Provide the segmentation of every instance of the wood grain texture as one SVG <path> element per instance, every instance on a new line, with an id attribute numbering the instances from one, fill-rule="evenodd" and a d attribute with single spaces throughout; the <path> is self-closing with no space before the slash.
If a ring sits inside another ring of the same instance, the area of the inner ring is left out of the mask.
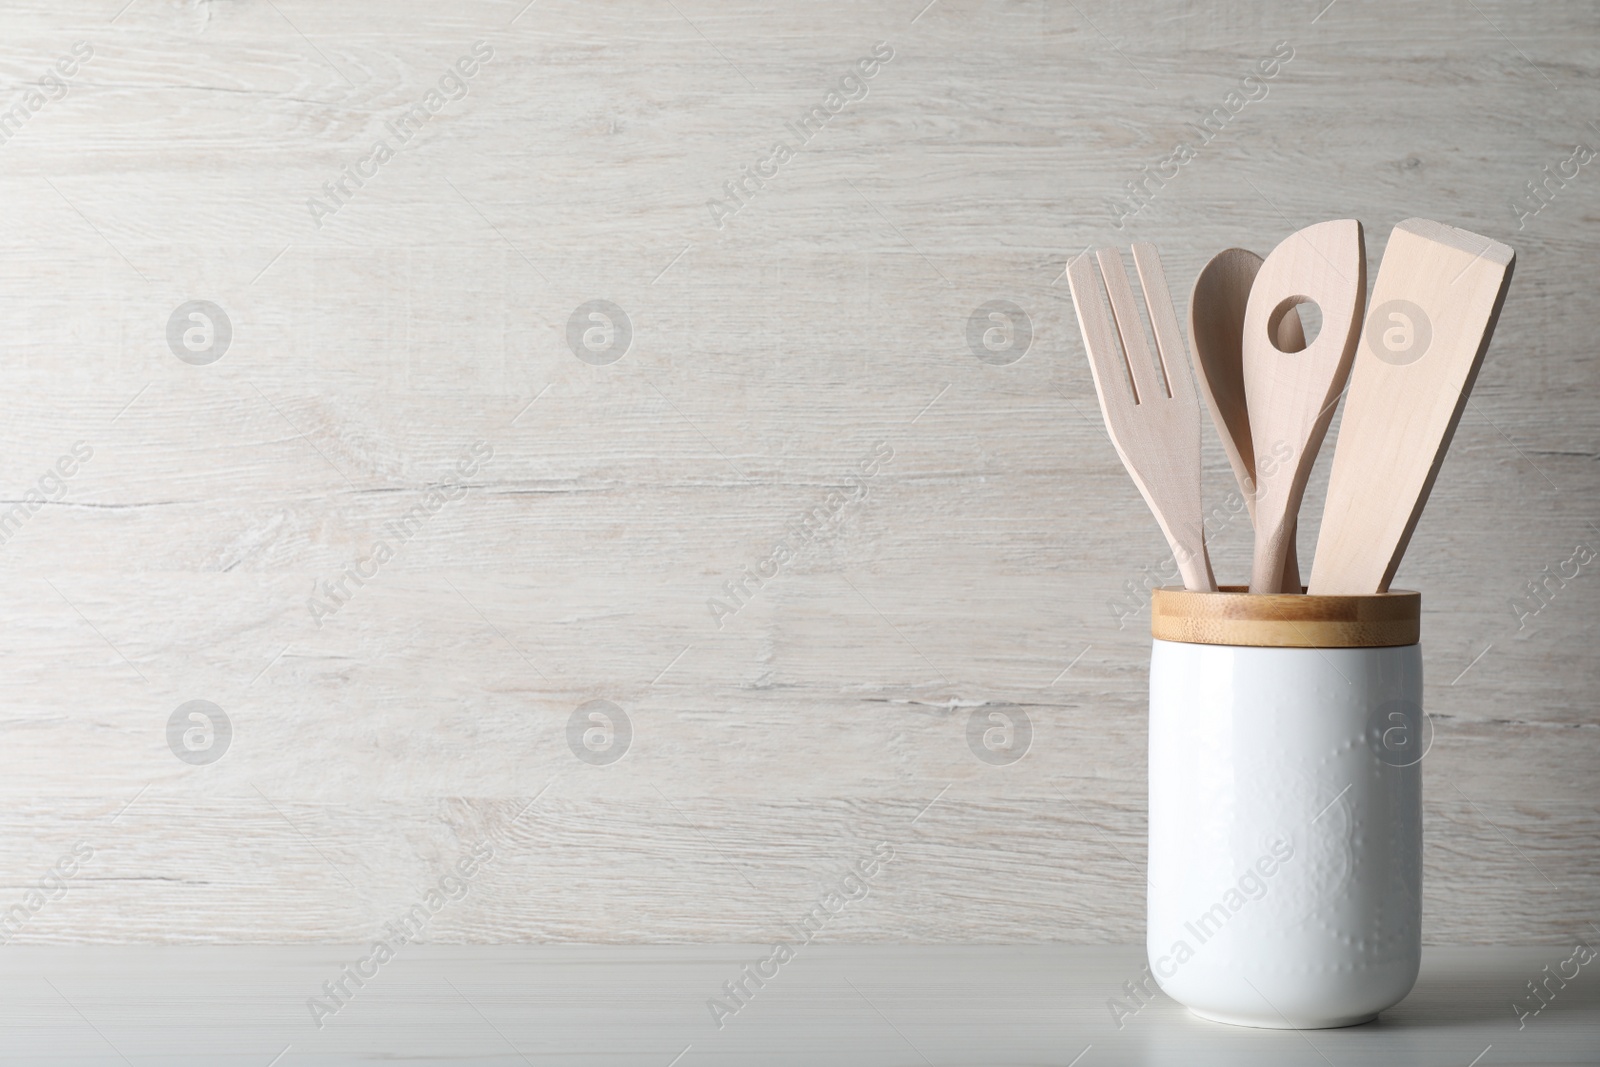
<path id="1" fill-rule="evenodd" d="M 1244 249 L 1230 248 L 1216 254 L 1199 273 L 1191 291 L 1188 326 L 1196 379 L 1253 524 L 1255 515 L 1255 454 L 1246 401 L 1243 367 L 1243 329 L 1251 287 L 1262 263 L 1261 256 Z M 1293 353 L 1305 350 L 1306 340 L 1299 308 L 1291 308 L 1280 320 L 1274 340 L 1279 351 Z M 1303 593 L 1296 543 L 1297 515 L 1286 525 L 1282 593 Z M 1262 462 L 1275 462 L 1275 456 L 1262 456 Z"/>
<path id="2" fill-rule="evenodd" d="M 1157 252 L 1151 244 L 1135 244 L 1133 250 L 1144 298 L 1142 317 L 1117 248 L 1098 248 L 1093 266 L 1086 254 L 1071 262 L 1067 270 L 1076 316 L 1083 336 L 1106 429 L 1124 465 L 1167 540 L 1186 588 L 1202 592 L 1216 591 L 1216 583 L 1206 550 L 1200 483 L 1200 403 L 1188 357 Z M 1153 345 L 1142 322 L 1147 318 L 1153 333 Z"/>
<path id="3" fill-rule="evenodd" d="M 1152 590 L 1151 631 L 1154 639 L 1187 643 L 1296 648 L 1350 648 L 1416 645 L 1420 636 L 1421 594 L 1398 590 L 1366 596 L 1312 596 L 1301 594 L 1251 594 L 1244 586 L 1226 586 L 1215 594 L 1202 594 L 1171 587 Z"/>
<path id="4" fill-rule="evenodd" d="M 1250 587 L 1254 593 L 1269 594 L 1285 591 L 1289 537 L 1294 537 L 1304 490 L 1348 375 L 1362 323 L 1366 292 L 1365 247 L 1362 226 L 1358 220 L 1343 219 L 1314 223 L 1286 237 L 1264 260 L 1251 290 L 1243 327 L 1243 374 L 1253 433 L 1262 457 L 1257 463 L 1254 519 L 1257 534 Z M 1305 303 L 1316 304 L 1324 319 L 1322 331 L 1299 351 L 1288 353 L 1279 348 L 1283 320 Z"/>
<path id="5" fill-rule="evenodd" d="M 13 907 L 81 840 L 95 855 L 12 941 L 359 941 L 401 912 L 492 829 L 499 858 L 429 936 L 448 941 L 761 941 L 879 839 L 900 850 L 870 904 L 828 932 L 843 941 L 1137 942 L 1142 936 L 1149 587 L 1174 582 L 1168 549 L 1105 436 L 1061 271 L 1085 246 L 1155 241 L 1178 295 L 1219 248 L 1267 248 L 1317 218 L 1362 218 L 1379 246 L 1397 220 L 1425 214 L 1516 245 L 1518 282 L 1395 585 L 1422 591 L 1427 693 L 1425 936 L 1429 942 L 1559 942 L 1600 914 L 1600 575 L 1574 548 L 1600 545 L 1600 354 L 1594 349 L 1600 177 L 1591 166 L 1542 188 L 1600 113 L 1599 32 L 1589 4 L 1371 5 L 1046 4 L 940 0 L 940 4 L 582 3 L 207 4 L 138 0 L 130 6 L 9 3 L 0 15 L 0 103 L 9 108 L 81 39 L 95 56 L 0 148 L 1 495 L 9 511 L 81 440 L 94 454 L 0 545 L 0 865 Z M 482 39 L 495 56 L 319 228 L 306 207 Z M 719 228 L 709 208 L 882 40 L 895 56 Z M 1249 574 L 1250 526 L 1219 443 L 1202 437 L 1209 551 L 1221 582 Z M 433 487 L 452 495 L 331 617 L 307 607 Z M 225 357 L 205 367 L 179 361 L 166 340 L 173 310 L 195 298 L 218 303 L 234 328 Z M 192 766 L 168 748 L 168 718 L 194 698 L 223 708 L 234 732 L 223 759 Z M 576 359 L 567 324 L 593 298 L 626 310 L 632 349 L 609 366 Z M 608 700 L 630 717 L 629 750 L 610 766 L 580 761 L 567 737 L 575 710 Z M 1006 366 L 978 359 L 969 337 L 975 311 L 1000 299 L 1027 313 L 1028 350 Z M 719 622 L 707 604 L 788 538 L 794 556 Z M 1183 140 L 1197 151 L 1130 216 L 1109 205 Z M 1282 40 L 1295 55 L 1259 93 L 1241 81 Z M 1189 125 L 1253 94 L 1204 144 Z M 1304 514 L 1320 514 L 1328 455 L 1314 469 Z M 457 465 L 480 438 L 495 451 L 468 476 Z M 808 539 L 790 533 L 806 514 L 838 506 Z"/>
<path id="6" fill-rule="evenodd" d="M 1374 288 L 1371 315 L 1359 341 L 1340 445 L 1334 457 L 1311 585 L 1319 594 L 1355 595 L 1386 590 L 1399 565 L 1446 454 L 1489 345 L 1511 281 L 1515 255 L 1508 245 L 1426 219 L 1408 219 L 1395 226 Z"/>

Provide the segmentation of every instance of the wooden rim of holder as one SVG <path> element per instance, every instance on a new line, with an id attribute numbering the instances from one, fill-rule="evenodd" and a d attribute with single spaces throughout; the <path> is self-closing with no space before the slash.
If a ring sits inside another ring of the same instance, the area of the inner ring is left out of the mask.
<path id="1" fill-rule="evenodd" d="M 1417 644 L 1420 634 L 1420 592 L 1400 590 L 1368 595 L 1317 596 L 1288 594 L 1248 594 L 1246 586 L 1222 586 L 1220 592 L 1206 593 L 1171 587 L 1154 588 L 1151 605 L 1151 629 L 1153 638 L 1172 642 L 1261 647 L 1327 648 L 1393 647 Z"/>

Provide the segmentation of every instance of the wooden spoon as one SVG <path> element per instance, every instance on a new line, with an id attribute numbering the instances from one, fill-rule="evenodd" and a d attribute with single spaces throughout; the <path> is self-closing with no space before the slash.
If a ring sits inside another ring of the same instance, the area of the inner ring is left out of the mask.
<path id="1" fill-rule="evenodd" d="M 1254 526 L 1255 518 L 1255 458 L 1246 403 L 1242 349 L 1243 326 L 1251 288 L 1263 261 L 1259 255 L 1244 249 L 1230 248 L 1214 256 L 1196 279 L 1189 306 L 1189 328 L 1198 381 Z M 1277 332 L 1277 346 L 1285 353 L 1299 352 L 1306 347 L 1302 321 L 1296 309 L 1283 316 Z M 1292 519 L 1286 541 L 1283 592 L 1298 593 L 1302 591 L 1295 540 L 1295 524 Z"/>
<path id="2" fill-rule="evenodd" d="M 1511 279 L 1516 254 L 1507 246 L 1471 232 L 1415 217 L 1397 225 L 1389 238 L 1372 296 L 1372 318 L 1363 331 L 1332 469 L 1310 584 L 1315 594 L 1367 594 L 1387 591 L 1433 485 L 1494 331 Z"/>
<path id="3" fill-rule="evenodd" d="M 1250 588 L 1251 593 L 1274 593 L 1283 589 L 1287 542 L 1314 461 L 1346 381 L 1360 332 L 1366 292 L 1364 237 L 1359 221 L 1347 219 L 1319 223 L 1301 230 L 1282 241 L 1264 261 L 1254 281 L 1246 311 L 1242 343 L 1244 383 L 1256 463 L 1255 547 Z M 1301 352 L 1285 354 L 1273 342 L 1283 318 L 1298 304 L 1312 301 L 1321 308 L 1323 323 L 1317 338 Z"/>

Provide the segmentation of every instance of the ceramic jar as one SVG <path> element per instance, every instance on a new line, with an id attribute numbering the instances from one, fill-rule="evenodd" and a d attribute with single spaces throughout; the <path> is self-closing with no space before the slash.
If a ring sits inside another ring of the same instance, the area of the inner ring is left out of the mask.
<path id="1" fill-rule="evenodd" d="M 1366 1022 L 1407 995 L 1420 963 L 1421 759 L 1432 738 L 1423 712 L 1418 593 L 1397 591 L 1379 595 L 1323 597 L 1162 589 L 1153 594 L 1150 690 L 1148 951 L 1152 974 L 1167 994 L 1208 1020 L 1259 1027 L 1320 1029 Z"/>

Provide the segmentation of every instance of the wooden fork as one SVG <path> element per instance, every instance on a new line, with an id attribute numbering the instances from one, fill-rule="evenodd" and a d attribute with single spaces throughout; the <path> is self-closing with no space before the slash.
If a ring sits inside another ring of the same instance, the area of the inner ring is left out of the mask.
<path id="1" fill-rule="evenodd" d="M 1181 332 L 1155 245 L 1140 243 L 1132 247 L 1160 362 L 1152 356 L 1119 251 L 1102 247 L 1095 252 L 1110 304 L 1109 315 L 1088 252 L 1068 264 L 1069 282 L 1106 427 L 1115 449 L 1167 538 L 1187 590 L 1217 591 L 1205 544 L 1200 481 L 1200 414 L 1198 397 Z"/>

